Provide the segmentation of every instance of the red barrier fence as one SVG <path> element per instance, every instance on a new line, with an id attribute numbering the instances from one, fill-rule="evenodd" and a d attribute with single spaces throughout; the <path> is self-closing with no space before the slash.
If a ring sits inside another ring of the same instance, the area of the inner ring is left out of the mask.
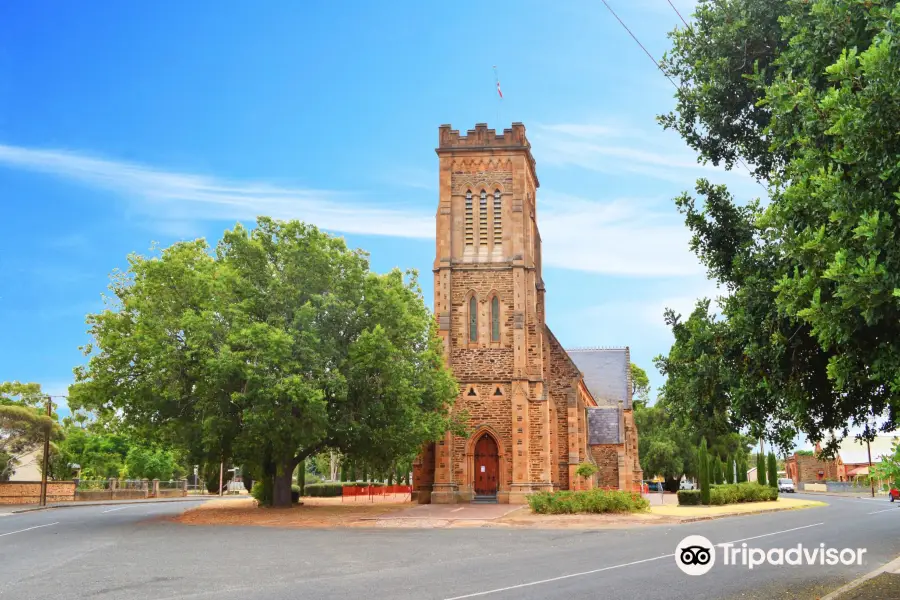
<path id="1" fill-rule="evenodd" d="M 345 498 L 352 497 L 356 502 L 359 497 L 368 497 L 370 502 L 374 502 L 374 497 L 382 497 L 394 495 L 405 495 L 411 498 L 412 486 L 406 485 L 392 485 L 388 486 L 342 486 L 342 503 Z"/>

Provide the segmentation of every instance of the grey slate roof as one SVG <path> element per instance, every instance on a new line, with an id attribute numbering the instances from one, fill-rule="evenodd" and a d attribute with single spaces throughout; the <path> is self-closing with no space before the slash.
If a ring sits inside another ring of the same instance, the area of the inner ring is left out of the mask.
<path id="1" fill-rule="evenodd" d="M 592 407 L 588 408 L 588 445 L 613 444 L 621 443 L 621 433 L 619 429 L 619 411 L 618 407 L 603 406 L 605 407 Z"/>
<path id="2" fill-rule="evenodd" d="M 583 375 L 585 384 L 599 406 L 616 406 L 621 401 L 626 409 L 631 409 L 630 370 L 629 348 L 592 348 L 590 349 L 571 349 L 566 351 Z"/>

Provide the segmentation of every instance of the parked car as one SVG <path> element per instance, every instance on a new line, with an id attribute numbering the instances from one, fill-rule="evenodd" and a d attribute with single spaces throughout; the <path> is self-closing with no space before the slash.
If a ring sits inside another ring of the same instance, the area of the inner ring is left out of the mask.
<path id="1" fill-rule="evenodd" d="M 790 493 L 796 493 L 796 491 L 793 480 L 789 478 L 783 478 L 778 480 L 778 488 L 779 492 Z"/>
<path id="2" fill-rule="evenodd" d="M 664 491 L 664 482 L 654 482 L 650 481 L 652 482 L 648 482 L 648 490 L 651 492 L 660 492 Z"/>
<path id="3" fill-rule="evenodd" d="M 894 502 L 896 500 L 900 499 L 900 489 L 897 488 L 892 486 L 889 491 L 889 496 L 890 502 Z"/>
<path id="4" fill-rule="evenodd" d="M 679 489 L 682 490 L 694 490 L 695 488 L 695 484 L 691 481 L 686 479 L 682 479 L 680 483 Z"/>

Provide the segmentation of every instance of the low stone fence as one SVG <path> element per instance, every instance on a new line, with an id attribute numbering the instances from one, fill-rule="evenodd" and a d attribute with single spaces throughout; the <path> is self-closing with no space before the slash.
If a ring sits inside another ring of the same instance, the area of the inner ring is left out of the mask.
<path id="1" fill-rule="evenodd" d="M 36 504 L 40 503 L 41 482 L 0 482 L 0 504 Z M 52 481 L 47 484 L 47 503 L 72 501 L 75 499 L 76 483 L 72 481 Z"/>
<path id="2" fill-rule="evenodd" d="M 825 483 L 811 483 L 801 482 L 799 487 L 800 491 L 811 492 L 828 492 L 827 487 Z"/>
<path id="3" fill-rule="evenodd" d="M 80 481 L 75 497 L 75 501 L 120 500 L 130 500 L 150 498 L 164 498 L 183 497 L 187 496 L 187 481 L 182 479 L 166 481 L 144 479 L 140 480 L 128 480 L 111 478 L 107 480 Z"/>
<path id="4" fill-rule="evenodd" d="M 117 500 L 128 500 L 149 498 L 149 494 L 147 490 L 133 489 L 99 489 L 95 490 L 76 490 L 74 501 L 94 501 Z"/>

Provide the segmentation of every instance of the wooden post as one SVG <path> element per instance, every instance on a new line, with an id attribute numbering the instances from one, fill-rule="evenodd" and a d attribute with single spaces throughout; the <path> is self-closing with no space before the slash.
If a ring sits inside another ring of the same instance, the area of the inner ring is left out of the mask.
<path id="1" fill-rule="evenodd" d="M 223 461 L 221 462 L 220 463 L 220 477 L 219 492 L 219 496 L 223 496 L 223 485 L 224 465 L 224 461 Z"/>
<path id="2" fill-rule="evenodd" d="M 46 506 L 47 502 L 47 483 L 49 464 L 50 440 L 51 427 L 49 427 L 45 433 L 43 452 L 42 471 L 40 497 L 40 506 Z M 49 418 L 52 414 L 52 402 L 49 396 L 46 399 L 46 413 Z"/>

